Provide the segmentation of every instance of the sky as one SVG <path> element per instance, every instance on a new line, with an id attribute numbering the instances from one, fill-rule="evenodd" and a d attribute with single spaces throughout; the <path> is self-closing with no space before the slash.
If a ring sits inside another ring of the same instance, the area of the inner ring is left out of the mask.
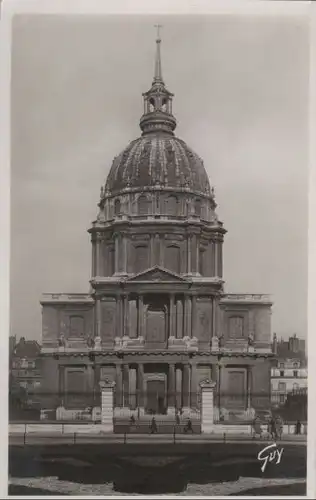
<path id="1" fill-rule="evenodd" d="M 173 110 L 178 122 L 176 134 L 202 157 L 216 194 L 219 216 L 227 230 L 224 245 L 224 275 L 226 293 L 269 293 L 273 301 L 272 331 L 285 338 L 294 333 L 301 337 L 307 337 L 308 85 L 309 77 L 308 27 L 306 19 L 299 17 L 260 17 L 236 15 L 190 16 L 43 16 L 21 15 L 14 18 L 12 35 L 11 116 L 11 243 L 10 335 L 41 340 L 41 309 L 39 301 L 43 292 L 88 292 L 91 272 L 91 244 L 87 229 L 96 217 L 100 191 L 113 160 L 128 143 L 140 135 L 139 120 L 143 110 L 142 93 L 150 88 L 154 70 L 155 36 L 154 24 L 162 23 L 162 72 L 168 89 L 175 94 Z"/>

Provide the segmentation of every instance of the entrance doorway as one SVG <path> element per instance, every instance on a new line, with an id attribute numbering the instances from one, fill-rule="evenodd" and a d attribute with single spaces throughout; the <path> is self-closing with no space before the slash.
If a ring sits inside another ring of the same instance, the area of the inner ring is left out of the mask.
<path id="1" fill-rule="evenodd" d="M 166 414 L 167 412 L 166 402 L 165 383 L 163 380 L 149 380 L 147 382 L 147 386 L 146 409 L 145 407 L 146 413 L 153 414 Z"/>

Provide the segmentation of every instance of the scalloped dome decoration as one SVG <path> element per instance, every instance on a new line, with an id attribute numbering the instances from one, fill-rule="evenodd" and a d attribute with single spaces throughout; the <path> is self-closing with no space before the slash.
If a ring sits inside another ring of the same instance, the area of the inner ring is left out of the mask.
<path id="1" fill-rule="evenodd" d="M 211 191 L 208 176 L 206 172 L 201 158 L 188 147 L 184 141 L 173 136 L 158 134 L 160 135 L 154 135 L 149 134 L 131 142 L 119 156 L 115 158 L 108 176 L 105 187 L 105 191 L 111 192 L 111 194 L 119 192 L 127 188 L 137 188 L 152 187 L 158 184 L 165 187 L 180 188 L 187 188 L 191 191 L 202 193 L 209 196 Z"/>

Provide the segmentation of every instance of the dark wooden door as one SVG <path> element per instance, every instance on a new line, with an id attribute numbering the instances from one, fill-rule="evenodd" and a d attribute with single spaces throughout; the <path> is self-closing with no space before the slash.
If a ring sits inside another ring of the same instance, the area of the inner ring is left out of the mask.
<path id="1" fill-rule="evenodd" d="M 147 382 L 147 391 L 146 412 L 156 414 L 161 414 L 165 413 L 166 409 L 165 404 L 165 382 L 160 380 L 153 380 Z"/>

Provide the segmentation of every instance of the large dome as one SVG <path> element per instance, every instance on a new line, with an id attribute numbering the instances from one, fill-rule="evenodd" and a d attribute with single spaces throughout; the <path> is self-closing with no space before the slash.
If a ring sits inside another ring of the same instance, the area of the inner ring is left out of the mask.
<path id="1" fill-rule="evenodd" d="M 165 187 L 180 188 L 187 188 L 191 191 L 208 194 L 210 193 L 210 188 L 208 176 L 204 167 L 203 162 L 199 156 L 188 147 L 184 141 L 170 134 L 159 131 L 146 134 L 130 143 L 114 160 L 106 182 L 106 189 L 112 193 L 120 192 L 126 188 L 138 188 L 154 186 L 158 184 Z"/>

